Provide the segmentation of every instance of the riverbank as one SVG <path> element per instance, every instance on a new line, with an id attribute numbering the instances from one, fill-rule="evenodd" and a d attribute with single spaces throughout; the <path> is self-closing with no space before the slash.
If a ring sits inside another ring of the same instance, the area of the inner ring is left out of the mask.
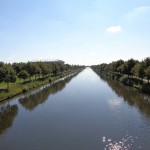
<path id="1" fill-rule="evenodd" d="M 75 69 L 77 70 L 73 70 L 68 72 L 63 72 L 63 73 L 56 76 L 48 76 L 44 78 L 40 78 L 36 80 L 24 82 L 25 83 L 15 83 L 11 85 L 10 86 L 9 91 L 6 90 L 8 89 L 1 89 L 0 96 L 0 102 L 16 96 L 22 93 L 28 92 L 28 91 L 46 84 L 53 82 L 69 75 L 73 74 L 78 73 L 84 69 Z"/>
<path id="2" fill-rule="evenodd" d="M 141 92 L 146 94 L 150 94 L 150 83 L 147 82 L 143 80 L 133 77 L 128 77 L 127 75 L 123 75 L 118 73 L 110 72 L 99 71 L 98 69 L 94 69 L 92 70 L 98 74 L 98 75 L 102 75 L 113 80 L 115 80 L 119 82 L 120 82 L 126 86 L 130 86 L 135 88 Z"/>

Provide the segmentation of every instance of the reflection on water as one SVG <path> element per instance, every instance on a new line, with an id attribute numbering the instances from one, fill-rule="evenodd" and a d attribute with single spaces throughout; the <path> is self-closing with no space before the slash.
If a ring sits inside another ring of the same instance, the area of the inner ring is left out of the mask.
<path id="1" fill-rule="evenodd" d="M 144 95 L 144 94 L 138 92 L 137 89 L 131 88 L 133 87 L 126 86 L 117 81 L 115 81 L 101 75 L 100 78 L 106 81 L 108 84 L 112 89 L 119 97 L 123 97 L 126 102 L 130 105 L 132 106 L 136 106 L 140 111 L 149 117 L 150 117 L 150 97 L 148 95 Z M 116 103 L 111 106 L 118 106 L 118 102 L 117 100 L 114 102 Z M 112 104 L 111 102 L 113 101 L 110 101 L 110 104 Z"/>
<path id="2" fill-rule="evenodd" d="M 30 93 L 29 93 L 25 96 L 20 98 L 19 101 L 19 102 L 22 106 L 28 110 L 32 111 L 33 110 L 40 104 L 44 103 L 48 98 L 50 94 L 54 94 L 60 91 L 65 88 L 66 84 L 70 82 L 70 80 L 76 76 L 77 76 L 77 74 L 73 74 L 75 75 L 72 75 L 68 77 L 62 79 L 57 82 L 52 83 L 52 85 L 45 86 L 40 89 L 35 91 L 36 92 Z"/>
<path id="3" fill-rule="evenodd" d="M 18 106 L 16 105 L 12 105 L 6 104 L 8 105 L 2 106 L 0 108 L 0 133 L 1 133 L 8 128 L 12 126 L 14 118 L 15 118 L 18 112 Z"/>
<path id="4" fill-rule="evenodd" d="M 138 137 L 134 137 L 130 135 L 127 133 L 126 132 L 125 138 L 124 136 L 121 140 L 117 141 L 114 141 L 111 139 L 105 137 L 104 136 L 102 140 L 105 146 L 104 150 L 128 150 L 132 149 L 132 145 L 133 145 L 135 141 Z M 141 146 L 138 146 L 138 149 L 141 149 Z"/>
<path id="5" fill-rule="evenodd" d="M 136 89 L 125 86 L 115 81 L 113 81 L 103 77 L 102 81 L 91 69 L 87 68 L 71 81 L 74 76 L 67 78 L 59 82 L 56 82 L 20 96 L 9 102 L 9 106 L 7 106 L 6 102 L 0 105 L 2 118 L 0 123 L 1 127 L 0 136 L 0 150 L 52 150 L 105 150 L 130 150 L 148 150 L 150 146 L 150 115 L 149 98 L 148 96 L 138 92 Z M 16 104 L 15 110 L 14 108 L 14 104 Z M 8 127 L 12 128 L 7 129 Z"/>
<path id="6" fill-rule="evenodd" d="M 112 100 L 108 100 L 109 105 L 110 107 L 115 109 L 115 110 L 120 107 L 121 103 L 122 102 L 118 99 L 110 99 Z"/>

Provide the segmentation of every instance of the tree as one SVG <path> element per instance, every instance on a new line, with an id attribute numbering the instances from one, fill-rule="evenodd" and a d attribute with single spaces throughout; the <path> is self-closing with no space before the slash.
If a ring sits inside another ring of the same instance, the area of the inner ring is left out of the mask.
<path id="1" fill-rule="evenodd" d="M 38 66 L 40 69 L 40 71 L 43 77 L 48 74 L 50 73 L 50 68 L 49 70 L 48 64 L 47 64 L 43 62 L 38 62 Z"/>
<path id="2" fill-rule="evenodd" d="M 16 74 L 15 70 L 14 70 L 10 64 L 5 64 L 4 67 L 4 75 L 5 73 L 4 81 L 7 82 L 7 90 L 9 90 L 9 84 L 10 82 L 13 83 L 15 82 L 17 77 Z"/>
<path id="3" fill-rule="evenodd" d="M 149 84 L 150 76 L 150 65 L 149 67 L 145 69 L 145 74 L 147 78 Z"/>
<path id="4" fill-rule="evenodd" d="M 28 62 L 25 67 L 25 69 L 29 74 L 29 78 L 31 81 L 31 77 L 35 74 L 34 66 L 32 62 Z"/>
<path id="5" fill-rule="evenodd" d="M 134 66 L 137 62 L 136 60 L 132 59 L 131 59 L 127 61 L 127 73 L 128 77 L 130 77 L 128 76 L 133 74 L 132 70 Z"/>
<path id="6" fill-rule="evenodd" d="M 25 69 L 26 63 L 13 63 L 12 65 L 13 69 L 16 71 L 16 75 L 17 74 L 21 71 Z"/>
<path id="7" fill-rule="evenodd" d="M 126 61 L 124 64 L 119 67 L 122 74 L 128 74 L 128 65 Z"/>
<path id="8" fill-rule="evenodd" d="M 145 75 L 144 69 L 144 65 L 141 61 L 141 63 L 137 63 L 133 68 L 132 71 L 134 75 L 142 79 L 142 81 Z"/>
<path id="9" fill-rule="evenodd" d="M 71 69 L 71 65 L 67 64 L 65 64 L 65 69 L 66 71 Z"/>
<path id="10" fill-rule="evenodd" d="M 24 79 L 24 80 L 29 78 L 29 75 L 27 71 L 25 70 L 23 70 L 19 72 L 18 77 L 18 78 L 23 79 Z"/>
<path id="11" fill-rule="evenodd" d="M 41 73 L 41 69 L 38 67 L 37 63 L 33 63 L 32 65 L 32 69 L 33 69 L 31 74 L 35 76 L 35 80 L 36 78 L 36 76 Z"/>
<path id="12" fill-rule="evenodd" d="M 39 75 L 40 76 L 41 75 L 41 71 L 40 67 L 36 64 L 36 69 L 35 74 L 35 78 L 36 80 L 36 76 Z"/>
<path id="13" fill-rule="evenodd" d="M 146 57 L 148 58 L 145 58 L 143 62 L 144 62 L 145 68 L 145 69 L 149 67 L 150 65 L 150 57 Z"/>
<path id="14" fill-rule="evenodd" d="M 59 69 L 61 73 L 65 70 L 65 65 L 61 63 L 57 64 L 59 65 Z"/>
<path id="15" fill-rule="evenodd" d="M 117 72 L 118 72 L 118 68 L 125 63 L 124 62 L 124 61 L 120 59 L 121 60 L 115 61 L 114 61 L 110 64 L 112 71 Z"/>
<path id="16" fill-rule="evenodd" d="M 3 62 L 0 62 L 0 82 L 3 82 L 5 77 L 5 73 L 4 64 Z"/>
<path id="17" fill-rule="evenodd" d="M 59 65 L 57 63 L 53 63 L 53 65 L 52 70 L 54 76 L 55 74 L 55 77 L 58 73 L 60 69 Z"/>

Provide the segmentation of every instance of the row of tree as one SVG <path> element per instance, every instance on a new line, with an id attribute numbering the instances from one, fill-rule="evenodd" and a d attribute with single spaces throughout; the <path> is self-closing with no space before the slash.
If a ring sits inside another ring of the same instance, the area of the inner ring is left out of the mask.
<path id="1" fill-rule="evenodd" d="M 145 58 L 144 60 L 140 61 L 134 59 L 130 59 L 126 61 L 121 60 L 115 61 L 112 62 L 108 64 L 104 63 L 99 65 L 96 65 L 92 66 L 92 68 L 98 70 L 102 72 L 109 72 L 116 73 L 124 75 L 124 74 L 129 76 L 128 77 L 128 78 L 132 77 L 134 77 L 132 76 L 137 77 L 143 80 L 145 77 L 148 81 L 149 83 L 150 77 L 150 57 Z"/>
<path id="2" fill-rule="evenodd" d="M 22 79 L 32 79 L 30 78 L 34 76 L 36 80 L 37 77 L 42 78 L 48 75 L 52 75 L 55 76 L 59 74 L 60 74 L 65 71 L 69 71 L 75 69 L 82 68 L 83 66 L 72 65 L 66 64 L 62 61 L 52 61 L 46 62 L 38 61 L 40 62 L 36 62 L 18 63 L 9 64 L 2 62 L 0 62 L 0 82 L 7 82 L 9 86 L 10 81 L 11 82 L 16 82 L 16 80 L 17 78 Z"/>

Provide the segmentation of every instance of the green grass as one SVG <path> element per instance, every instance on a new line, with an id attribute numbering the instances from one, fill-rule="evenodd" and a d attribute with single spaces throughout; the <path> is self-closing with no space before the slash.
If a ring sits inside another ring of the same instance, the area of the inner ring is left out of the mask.
<path id="1" fill-rule="evenodd" d="M 35 80 L 35 77 L 34 76 L 29 79 L 25 79 L 25 80 L 17 78 L 16 82 L 15 83 L 11 83 L 8 85 L 13 86 L 16 84 L 22 84 L 28 82 L 33 82 L 39 80 L 40 79 L 39 75 L 38 78 L 37 76 Z M 7 87 L 7 83 L 5 82 L 1 82 L 0 85 L 0 89 L 6 89 Z M 51 75 L 46 76 L 49 77 L 51 77 Z"/>
<path id="2" fill-rule="evenodd" d="M 50 75 L 43 78 L 37 78 L 36 81 L 34 77 L 31 78 L 31 81 L 27 80 L 21 80 L 17 79 L 16 83 L 10 83 L 9 86 L 9 92 L 7 89 L 7 84 L 5 83 L 1 83 L 0 86 L 0 100 L 6 99 L 14 96 L 21 93 L 26 92 L 30 90 L 40 86 L 48 83 L 52 81 L 54 81 L 60 78 L 61 77 L 63 77 L 76 72 L 78 72 L 81 70 L 74 70 L 76 71 L 65 72 L 60 75 L 54 76 L 52 76 Z"/>
<path id="3" fill-rule="evenodd" d="M 0 99 L 3 99 L 11 97 L 14 95 L 22 92 L 23 86 L 18 84 L 14 84 L 12 87 L 11 85 L 9 91 L 5 90 L 1 91 L 0 95 Z"/>
<path id="4" fill-rule="evenodd" d="M 0 85 L 0 89 L 3 89 L 7 87 L 7 84 L 5 82 L 1 82 Z"/>

